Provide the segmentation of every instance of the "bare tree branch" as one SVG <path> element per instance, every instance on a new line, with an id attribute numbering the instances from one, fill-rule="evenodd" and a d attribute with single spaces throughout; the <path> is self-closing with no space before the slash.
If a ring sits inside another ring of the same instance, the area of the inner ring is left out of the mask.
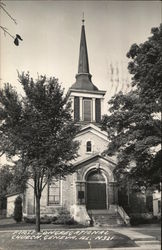
<path id="1" fill-rule="evenodd" d="M 2 5 L 6 6 L 6 4 L 5 4 L 1 2 L 0 1 L 0 5 Z"/>
<path id="2" fill-rule="evenodd" d="M 31 183 L 27 182 L 28 186 L 29 184 L 34 190 L 34 187 Z"/>
<path id="3" fill-rule="evenodd" d="M 6 30 L 8 29 L 0 25 L 0 28 L 4 31 L 4 35 L 6 35 L 6 33 L 11 37 L 14 39 L 16 38 Z"/>
<path id="4" fill-rule="evenodd" d="M 4 7 L 5 6 L 2 6 L 6 4 L 0 3 L 0 8 L 3 9 L 3 10 L 16 25 L 17 23 L 16 19 L 13 18 L 10 14 Z"/>
<path id="5" fill-rule="evenodd" d="M 3 151 L 1 154 L 0 152 L 0 158 L 4 153 Z"/>
<path id="6" fill-rule="evenodd" d="M 14 40 L 14 43 L 17 47 L 19 44 L 19 40 L 23 41 L 21 40 L 23 40 L 18 33 L 17 35 L 16 33 L 16 36 L 14 36 L 8 31 L 6 27 L 0 25 L 0 30 L 1 28 L 4 32 L 5 37 L 7 33 L 11 38 L 15 39 Z M 0 2 L 0 9 L 2 9 L 12 21 L 16 24 L 17 24 L 16 19 L 12 17 L 10 13 L 6 10 L 4 6 L 6 6 L 4 3 Z"/>

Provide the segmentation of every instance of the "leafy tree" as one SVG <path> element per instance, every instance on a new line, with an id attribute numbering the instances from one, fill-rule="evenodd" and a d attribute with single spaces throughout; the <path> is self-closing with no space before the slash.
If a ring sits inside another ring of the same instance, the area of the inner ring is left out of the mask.
<path id="1" fill-rule="evenodd" d="M 23 192 L 26 188 L 27 175 L 23 172 L 23 168 L 21 166 L 21 162 L 19 161 L 15 163 L 17 164 L 15 165 L 11 165 L 5 164 L 7 165 L 0 166 L 0 198 L 1 196 L 5 197 L 7 194 L 11 194 L 15 192 Z"/>
<path id="2" fill-rule="evenodd" d="M 7 205 L 7 200 L 6 195 L 8 194 L 12 194 L 18 192 L 23 192 L 26 188 L 26 184 L 27 178 L 26 173 L 22 172 L 23 168 L 20 167 L 20 162 L 19 162 L 15 165 L 17 166 L 8 165 L 0 166 L 0 210 L 6 209 Z"/>
<path id="3" fill-rule="evenodd" d="M 6 154 L 9 159 L 16 155 L 19 159 L 14 163 L 17 167 L 17 175 L 24 180 L 29 179 L 33 179 L 33 184 L 30 182 L 34 189 L 36 201 L 36 231 L 40 231 L 40 201 L 42 192 L 45 186 L 51 181 L 53 177 L 57 178 L 63 178 L 74 171 L 71 161 L 77 157 L 78 142 L 73 140 L 78 130 L 78 128 L 73 121 L 71 115 L 71 105 L 68 100 L 68 96 L 63 96 L 63 90 L 58 82 L 58 79 L 54 78 L 47 79 L 45 76 L 41 76 L 38 80 L 34 82 L 27 72 L 27 74 L 19 74 L 19 80 L 24 90 L 24 96 L 20 97 L 16 91 L 11 85 L 6 84 L 4 89 L 0 91 L 0 99 L 1 107 L 0 111 L 1 121 L 0 132 L 2 137 L 1 152 Z"/>
<path id="4" fill-rule="evenodd" d="M 103 129 L 107 130 L 110 141 L 106 154 L 111 155 L 117 154 L 118 162 L 116 170 L 117 176 L 120 176 L 120 180 L 125 179 L 125 174 L 137 181 L 139 185 L 149 185 L 158 184 L 160 181 L 160 172 L 161 150 L 160 146 L 161 140 L 161 127 L 160 116 L 161 108 L 162 78 L 162 25 L 158 28 L 151 28 L 152 36 L 145 42 L 139 45 L 135 44 L 132 45 L 127 55 L 130 60 L 128 67 L 130 73 L 133 75 L 132 80 L 132 85 L 134 88 L 128 94 L 124 94 L 121 92 L 111 98 L 109 102 L 110 108 L 110 115 L 104 116 L 102 123 Z"/>
<path id="5" fill-rule="evenodd" d="M 23 193 L 25 191 L 28 178 L 28 176 L 22 165 L 22 161 L 21 160 L 17 160 L 13 166 L 10 166 L 10 172 L 12 175 L 12 179 L 8 185 L 7 190 L 7 194 L 12 194 L 16 192 L 21 192 Z"/>
<path id="6" fill-rule="evenodd" d="M 10 172 L 10 167 L 7 165 L 6 165 L 0 168 L 0 196 L 5 196 L 7 194 L 7 190 L 9 185 L 12 181 L 13 179 L 13 175 L 11 171 Z"/>
<path id="7" fill-rule="evenodd" d="M 0 210 L 2 209 L 6 209 L 6 196 L 8 192 L 8 188 L 13 179 L 13 176 L 10 170 L 9 166 L 5 166 L 0 168 Z"/>

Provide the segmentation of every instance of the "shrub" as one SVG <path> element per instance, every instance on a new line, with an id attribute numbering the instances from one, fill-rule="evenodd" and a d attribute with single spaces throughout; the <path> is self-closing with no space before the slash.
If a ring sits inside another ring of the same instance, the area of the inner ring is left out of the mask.
<path id="1" fill-rule="evenodd" d="M 36 223 L 36 219 L 33 217 L 34 218 L 24 217 L 24 221 L 27 223 L 35 224 Z"/>
<path id="2" fill-rule="evenodd" d="M 40 223 L 43 224 L 50 224 L 52 222 L 52 218 L 46 215 L 40 218 Z"/>
<path id="3" fill-rule="evenodd" d="M 53 224 L 62 224 L 66 225 L 64 224 L 69 225 L 76 224 L 76 223 L 70 214 L 70 212 L 65 208 L 61 208 L 58 213 L 57 219 L 54 221 L 53 220 Z"/>
<path id="4" fill-rule="evenodd" d="M 58 215 L 56 216 L 49 216 L 47 215 L 41 216 L 40 221 L 41 224 L 51 224 L 49 223 L 55 224 L 72 225 L 78 224 L 77 223 L 70 214 L 70 213 L 67 209 L 63 207 L 58 210 Z M 24 221 L 27 223 L 34 223 L 35 225 L 36 219 L 35 221 L 35 217 L 30 218 L 28 217 L 24 217 Z"/>
<path id="5" fill-rule="evenodd" d="M 56 222 L 57 217 L 55 216 L 50 216 L 46 215 L 40 218 L 40 223 L 43 224 L 49 224 L 54 222 L 55 220 Z M 27 223 L 35 224 L 36 222 L 36 221 L 35 217 L 31 217 L 31 218 L 28 217 L 24 217 L 24 221 Z"/>
<path id="6" fill-rule="evenodd" d="M 158 223 L 158 219 L 156 217 L 149 213 L 143 213 L 141 214 L 137 213 L 133 213 L 135 214 L 131 214 L 130 217 L 130 223 L 133 227 L 134 226 L 142 224 L 145 224 Z"/>
<path id="7" fill-rule="evenodd" d="M 14 220 L 17 222 L 21 222 L 22 220 L 22 198 L 19 196 L 18 196 L 15 201 L 14 204 L 15 204 L 14 209 Z"/>

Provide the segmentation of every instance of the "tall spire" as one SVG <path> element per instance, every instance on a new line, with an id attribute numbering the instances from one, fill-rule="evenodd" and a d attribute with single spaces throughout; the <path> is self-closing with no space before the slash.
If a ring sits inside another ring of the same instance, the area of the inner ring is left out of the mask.
<path id="1" fill-rule="evenodd" d="M 79 58 L 78 71 L 79 75 L 81 73 L 89 73 L 89 69 L 88 54 L 87 50 L 86 37 L 85 32 L 84 21 L 85 23 L 84 16 L 84 12 L 83 14 L 82 24 L 81 33 L 80 47 Z"/>
<path id="2" fill-rule="evenodd" d="M 86 40 L 85 29 L 84 22 L 85 22 L 84 18 L 84 14 L 82 20 L 81 35 L 80 44 L 79 59 L 78 68 L 78 72 L 76 76 L 76 82 L 70 87 L 73 89 L 84 90 L 95 91 L 99 89 L 92 83 L 91 79 L 91 75 L 89 72 L 89 67 L 88 56 Z"/>

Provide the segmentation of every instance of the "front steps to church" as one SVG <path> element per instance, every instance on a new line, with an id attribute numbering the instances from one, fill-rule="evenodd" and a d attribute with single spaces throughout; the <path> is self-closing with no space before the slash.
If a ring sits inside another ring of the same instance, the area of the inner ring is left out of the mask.
<path id="1" fill-rule="evenodd" d="M 120 215 L 117 211 L 103 210 L 88 210 L 88 213 L 91 219 L 92 225 L 98 227 L 113 227 L 126 226 L 125 222 L 124 221 Z"/>

